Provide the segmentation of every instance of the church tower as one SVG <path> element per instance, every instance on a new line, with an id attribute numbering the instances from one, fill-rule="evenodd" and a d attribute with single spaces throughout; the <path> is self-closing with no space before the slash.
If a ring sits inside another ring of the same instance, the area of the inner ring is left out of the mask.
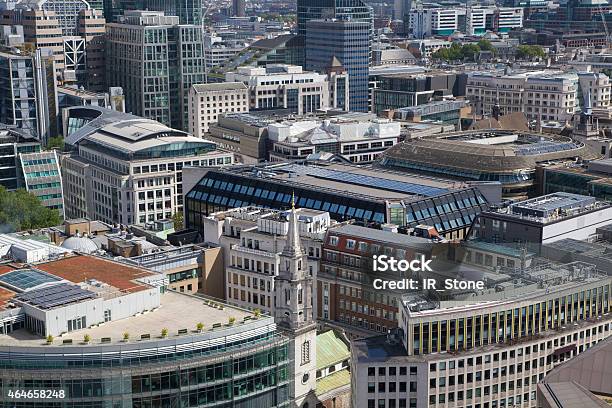
<path id="1" fill-rule="evenodd" d="M 288 230 L 286 244 L 280 256 L 280 265 L 275 284 L 275 320 L 278 328 L 284 332 L 291 340 L 289 347 L 289 357 L 292 362 L 294 383 L 290 391 L 296 407 L 303 408 L 314 408 L 316 403 L 314 394 L 316 386 L 316 322 L 313 315 L 313 277 L 310 273 L 307 264 L 307 256 L 302 249 L 299 235 L 298 216 L 292 199 L 292 206 L 288 216 Z"/>

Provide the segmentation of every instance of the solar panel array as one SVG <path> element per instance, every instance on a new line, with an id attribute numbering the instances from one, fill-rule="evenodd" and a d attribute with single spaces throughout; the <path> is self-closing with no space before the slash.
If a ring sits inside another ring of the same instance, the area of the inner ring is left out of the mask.
<path id="1" fill-rule="evenodd" d="M 77 302 L 86 299 L 96 298 L 97 296 L 94 292 L 83 289 L 76 285 L 65 283 L 58 284 L 39 289 L 35 289 L 18 295 L 14 298 L 17 300 L 43 309 L 50 309 L 55 307 Z"/>
<path id="2" fill-rule="evenodd" d="M 429 197 L 438 196 L 449 192 L 447 189 L 406 182 L 397 180 L 392 180 L 376 177 L 327 169 L 314 166 L 308 166 L 290 165 L 288 170 L 301 174 L 307 174 L 316 177 L 351 184 L 404 193 L 412 195 L 419 195 Z"/>
<path id="3" fill-rule="evenodd" d="M 0 275 L 0 283 L 4 283 L 6 285 L 22 291 L 32 288 L 45 283 L 56 282 L 62 280 L 61 278 L 35 269 L 24 269 L 13 271 Z"/>
<path id="4" fill-rule="evenodd" d="M 535 155 L 563 151 L 575 149 L 577 147 L 574 143 L 568 142 L 563 143 L 547 141 L 541 141 L 539 142 L 520 147 L 515 150 L 517 155 L 522 155 L 526 156 L 531 155 Z"/>

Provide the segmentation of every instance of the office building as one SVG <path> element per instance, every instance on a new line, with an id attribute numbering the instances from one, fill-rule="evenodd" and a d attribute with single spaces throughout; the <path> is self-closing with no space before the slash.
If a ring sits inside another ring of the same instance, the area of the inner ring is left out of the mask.
<path id="1" fill-rule="evenodd" d="M 484 130 L 446 133 L 433 137 L 408 140 L 384 152 L 380 163 L 381 167 L 420 173 L 426 175 L 445 176 L 464 181 L 475 180 L 501 183 L 504 198 L 517 200 L 535 196 L 541 191 L 542 187 L 538 169 L 539 165 L 574 163 L 578 160 L 591 160 L 600 156 L 585 145 L 568 137 L 547 135 L 518 131 L 496 130 Z"/>
<path id="2" fill-rule="evenodd" d="M 205 82 L 205 71 L 202 44 L 202 30 L 200 25 L 181 25 L 177 16 L 165 16 L 163 12 L 132 11 L 126 13 L 121 22 L 107 24 L 107 73 L 109 85 L 122 87 L 125 95 L 126 110 L 136 115 L 160 122 L 177 129 L 188 130 L 188 105 L 189 91 L 192 85 Z"/>
<path id="3" fill-rule="evenodd" d="M 435 123 L 459 125 L 462 118 L 467 117 L 471 110 L 468 102 L 460 98 L 455 100 L 451 100 L 435 101 L 416 106 L 406 107 L 392 110 L 388 113 L 396 120 L 405 121 L 418 123 L 419 122 Z"/>
<path id="4" fill-rule="evenodd" d="M 134 224 L 143 224 L 157 220 L 168 219 L 183 209 L 182 184 L 182 171 L 184 166 L 212 166 L 232 164 L 232 154 L 219 151 L 214 143 L 194 137 L 151 120 L 92 106 L 68 108 L 69 113 L 64 125 L 70 131 L 64 139 L 72 152 L 62 157 L 63 180 L 65 193 L 66 215 L 71 218 L 89 218 L 109 223 Z"/>
<path id="5" fill-rule="evenodd" d="M 573 164 L 567 163 L 563 165 L 551 166 L 544 167 L 543 186 L 543 192 L 547 194 L 555 192 L 565 192 L 577 194 L 593 196 L 601 200 L 612 200 L 612 159 L 605 159 L 601 160 L 594 160 L 584 164 Z"/>
<path id="6" fill-rule="evenodd" d="M 386 110 L 422 105 L 431 102 L 435 99 L 439 100 L 456 96 L 464 96 L 466 74 L 442 71 L 429 71 L 427 72 L 384 74 L 380 74 L 376 76 L 377 82 L 376 87 L 373 91 L 372 111 L 378 114 Z"/>
<path id="7" fill-rule="evenodd" d="M 188 132 L 197 137 L 203 137 L 209 130 L 209 125 L 216 122 L 220 116 L 226 113 L 240 113 L 249 111 L 249 91 L 246 85 L 241 82 L 224 82 L 226 83 L 208 84 L 194 84 L 190 90 L 188 107 L 189 125 Z"/>
<path id="8" fill-rule="evenodd" d="M 253 205 L 287 210 L 293 193 L 298 207 L 327 211 L 332 219 L 339 221 L 353 219 L 369 224 L 394 223 L 404 230 L 423 224 L 435 227 L 440 234 L 450 238 L 462 238 L 475 216 L 490 205 L 501 201 L 501 187 L 497 184 L 461 184 L 447 180 L 389 171 L 382 169 L 336 163 L 323 165 L 312 162 L 299 163 L 244 166 L 221 169 L 189 168 L 184 171 L 184 189 L 186 197 L 185 218 L 187 227 L 202 231 L 202 218 L 214 212 L 247 205 Z"/>
<path id="9" fill-rule="evenodd" d="M 24 42 L 33 44 L 36 49 L 45 48 L 51 49 L 56 60 L 56 72 L 55 76 L 62 85 L 73 84 L 95 91 L 101 91 L 105 89 L 105 61 L 104 52 L 105 20 L 101 11 L 90 7 L 85 1 L 77 0 L 63 1 L 48 0 L 39 2 L 20 2 L 12 9 L 3 10 L 0 14 L 2 18 L 1 25 L 23 25 Z"/>
<path id="10" fill-rule="evenodd" d="M 197 245 L 186 245 L 178 247 L 158 247 L 149 253 L 128 257 L 120 257 L 116 258 L 119 262 L 164 274 L 168 280 L 167 289 L 173 290 L 182 293 L 194 294 L 199 293 L 219 299 L 223 299 L 225 295 L 224 288 L 224 266 L 221 248 L 217 246 Z"/>
<path id="11" fill-rule="evenodd" d="M 219 33 L 211 32 L 204 34 L 204 46 L 203 48 L 206 72 L 209 73 L 218 67 L 226 63 L 235 57 L 249 45 L 244 39 L 236 38 L 225 38 Z"/>
<path id="12" fill-rule="evenodd" d="M 138 0 L 136 7 L 142 10 L 147 10 L 163 12 L 167 16 L 178 16 L 180 25 L 201 25 L 202 23 L 204 7 L 203 6 L 202 0 Z"/>
<path id="13" fill-rule="evenodd" d="M 20 168 L 23 179 L 23 187 L 38 198 L 43 206 L 58 210 L 63 219 L 65 210 L 60 163 L 56 150 L 51 151 L 41 151 L 29 153 L 19 153 Z"/>
<path id="14" fill-rule="evenodd" d="M 387 149 L 399 142 L 400 136 L 400 124 L 387 119 L 378 119 L 374 115 L 349 113 L 322 120 L 317 119 L 289 120 L 268 124 L 268 138 L 271 148 L 269 154 L 269 161 L 283 161 L 303 160 L 312 155 L 319 155 L 327 153 L 335 154 L 353 163 L 361 164 L 374 162 Z"/>
<path id="15" fill-rule="evenodd" d="M 307 22 L 314 19 L 333 18 L 340 20 L 347 20 L 365 22 L 372 24 L 372 12 L 369 5 L 361 0 L 325 0 L 316 2 L 312 0 L 298 0 L 297 7 L 297 34 L 305 38 L 307 30 Z"/>
<path id="16" fill-rule="evenodd" d="M 232 10 L 233 16 L 238 17 L 245 17 L 246 13 L 245 8 L 246 3 L 245 0 L 232 0 Z"/>
<path id="17" fill-rule="evenodd" d="M 218 117 L 218 123 L 210 124 L 209 129 L 208 139 L 216 143 L 220 148 L 234 153 L 237 161 L 246 164 L 254 164 L 268 160 L 269 156 L 268 141 L 268 125 L 275 120 L 276 115 L 267 115 L 267 113 L 275 111 L 256 111 L 258 112 L 226 114 Z"/>
<path id="18" fill-rule="evenodd" d="M 475 114 L 480 115 L 492 116 L 494 106 L 499 105 L 501 114 L 509 114 L 515 112 L 523 112 L 527 118 L 531 120 L 564 122 L 570 120 L 576 112 L 580 103 L 578 97 L 578 75 L 574 73 L 566 73 L 558 71 L 530 71 L 504 74 L 485 72 L 473 72 L 468 74 L 466 89 L 466 98 L 470 100 Z"/>
<path id="19" fill-rule="evenodd" d="M 287 109 L 291 112 L 301 115 L 330 107 L 330 88 L 327 75 L 313 72 L 303 71 L 302 67 L 282 64 L 274 64 L 263 67 L 239 67 L 236 72 L 228 72 L 225 76 L 226 82 L 242 82 L 248 87 L 249 97 L 249 110 L 282 109 Z"/>
<path id="20" fill-rule="evenodd" d="M 499 7 L 488 7 L 472 7 L 426 8 L 420 7 L 411 9 L 408 18 L 409 29 L 414 38 L 422 39 L 438 35 L 443 36 L 448 36 L 458 31 L 468 35 L 483 35 L 488 31 L 506 33 L 510 30 L 523 27 L 523 10 L 520 6 L 515 8 Z"/>
<path id="21" fill-rule="evenodd" d="M 57 102 L 55 78 L 55 62 L 52 54 L 46 49 L 39 49 L 29 53 L 0 50 L 0 123 L 13 126 L 40 140 L 45 145 L 56 130 L 56 116 Z"/>
<path id="22" fill-rule="evenodd" d="M 513 274 L 503 285 L 463 296 L 456 295 L 447 300 L 436 301 L 417 295 L 408 295 L 400 302 L 399 329 L 386 336 L 379 336 L 353 341 L 351 349 L 351 375 L 352 403 L 354 407 L 426 407 L 461 406 L 532 407 L 541 406 L 536 400 L 538 384 L 560 365 L 570 364 L 612 334 L 609 312 L 612 278 L 594 269 L 591 265 L 577 262 L 563 265 L 546 264 Z"/>
<path id="23" fill-rule="evenodd" d="M 306 69 L 322 72 L 326 72 L 335 57 L 348 73 L 349 84 L 350 111 L 368 112 L 368 86 L 371 45 L 371 22 L 357 20 L 321 19 L 319 20 L 309 20 L 306 24 L 305 49 L 305 65 Z"/>
<path id="24" fill-rule="evenodd" d="M 2 152 L 2 167 L 0 171 L 0 184 L 10 191 L 25 187 L 20 160 L 20 155 L 41 152 L 41 142 L 28 133 L 16 128 L 0 125 L 0 148 Z"/>
<path id="25" fill-rule="evenodd" d="M 38 262 L 27 267 L 2 266 L 2 332 L 0 336 L 0 351 L 2 355 L 2 381 L 16 381 L 16 387 L 27 389 L 29 381 L 44 382 L 66 403 L 112 404 L 119 407 L 144 404 L 215 406 L 222 403 L 277 407 L 289 407 L 311 390 L 314 395 L 315 367 L 314 330 L 305 332 L 313 337 L 291 336 L 295 329 L 281 330 L 283 319 L 260 315 L 201 296 L 188 295 L 165 289 L 164 275 L 109 260 L 83 255 L 65 255 L 59 260 Z M 313 347 L 302 354 L 313 363 L 301 365 L 301 349 L 304 344 Z M 30 399 L 22 402 L 25 408 L 38 404 Z M 313 378 L 303 384 L 304 375 Z"/>
<path id="26" fill-rule="evenodd" d="M 470 230 L 470 238 L 493 242 L 500 242 L 519 243 L 539 251 L 541 244 L 551 243 L 567 238 L 584 240 L 596 233 L 597 228 L 612 223 L 612 204 L 606 201 L 599 201 L 593 197 L 561 192 L 557 192 L 512 204 L 507 207 L 483 212 L 476 218 Z"/>
<path id="27" fill-rule="evenodd" d="M 371 269 L 372 255 L 385 253 L 398 259 L 417 259 L 420 254 L 430 257 L 431 251 L 427 244 L 431 242 L 427 239 L 394 232 L 390 229 L 380 230 L 349 224 L 334 227 L 328 230 L 322 249 L 321 262 L 317 277 L 317 316 L 323 325 L 340 328 L 352 336 L 370 336 L 379 333 L 386 333 L 389 329 L 397 327 L 398 303 L 401 299 L 401 292 L 383 291 L 375 290 L 372 286 L 373 275 Z M 399 273 L 396 273 L 395 279 L 400 279 Z"/>

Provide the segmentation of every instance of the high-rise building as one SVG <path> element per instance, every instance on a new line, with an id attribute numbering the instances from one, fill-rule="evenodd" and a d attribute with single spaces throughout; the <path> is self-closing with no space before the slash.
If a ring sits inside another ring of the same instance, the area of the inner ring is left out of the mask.
<path id="1" fill-rule="evenodd" d="M 142 10 L 157 11 L 162 12 L 168 16 L 178 16 L 180 24 L 193 24 L 200 25 L 202 22 L 202 17 L 203 7 L 202 0 L 103 0 L 104 6 L 104 16 L 108 22 L 117 22 L 126 11 Z"/>
<path id="2" fill-rule="evenodd" d="M 53 54 L 47 49 L 39 49 L 32 52 L 20 52 L 0 51 L 0 123 L 11 125 L 22 130 L 45 143 L 56 132 L 56 112 L 57 102 L 55 78 L 55 62 Z"/>
<path id="3" fill-rule="evenodd" d="M 297 0 L 297 31 L 299 35 L 306 36 L 306 25 L 308 21 L 315 19 L 324 19 L 328 18 L 345 19 L 353 21 L 363 21 L 372 23 L 372 12 L 369 6 L 361 0 Z"/>
<path id="4" fill-rule="evenodd" d="M 77 82 L 89 91 L 103 91 L 107 90 L 106 85 L 105 50 L 105 20 L 101 11 L 96 9 L 86 9 L 79 12 L 78 32 L 84 42 L 85 64 L 85 74 L 84 78 L 79 78 Z"/>
<path id="5" fill-rule="evenodd" d="M 7 26 L 23 25 L 23 42 L 30 43 L 36 48 L 51 48 L 56 60 L 56 78 L 63 84 L 75 84 L 94 91 L 105 91 L 105 65 L 104 48 L 105 21 L 101 11 L 90 7 L 87 3 L 80 1 L 58 2 L 54 0 L 49 0 L 36 3 L 24 2 L 18 3 L 15 8 L 2 11 L 0 24 Z"/>
<path id="6" fill-rule="evenodd" d="M 347 71 L 349 79 L 350 111 L 368 112 L 368 94 L 369 66 L 371 46 L 371 22 L 347 19 L 319 19 L 317 20 L 309 20 L 306 24 L 305 55 L 305 63 L 306 69 L 322 72 L 328 71 L 331 62 L 335 57 Z"/>
<path id="7" fill-rule="evenodd" d="M 188 129 L 188 104 L 189 90 L 192 85 L 205 82 L 205 69 L 202 45 L 202 28 L 197 25 L 180 25 L 178 16 L 165 16 L 163 12 L 131 11 L 126 13 L 121 22 L 107 24 L 107 77 L 110 86 L 120 86 L 124 90 L 126 110 L 134 114 L 155 120 L 177 129 Z"/>
<path id="8" fill-rule="evenodd" d="M 232 11 L 234 16 L 239 17 L 245 17 L 246 15 L 245 4 L 245 0 L 232 0 Z"/>
<path id="9" fill-rule="evenodd" d="M 136 3 L 140 3 L 139 6 L 140 9 L 164 12 L 165 15 L 178 16 L 179 18 L 179 24 L 191 24 L 200 25 L 202 22 L 202 17 L 203 7 L 202 0 L 137 0 Z"/>

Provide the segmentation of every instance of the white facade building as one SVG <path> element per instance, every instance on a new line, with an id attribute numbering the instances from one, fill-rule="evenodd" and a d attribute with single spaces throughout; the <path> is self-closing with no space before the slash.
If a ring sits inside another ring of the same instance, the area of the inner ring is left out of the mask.
<path id="1" fill-rule="evenodd" d="M 243 82 L 249 88 L 249 106 L 251 110 L 272 109 L 289 109 L 301 115 L 330 107 L 330 86 L 327 75 L 305 71 L 299 66 L 280 64 L 272 64 L 265 67 L 239 67 L 237 71 L 226 73 L 226 82 Z"/>
<path id="2" fill-rule="evenodd" d="M 248 95 L 248 88 L 241 82 L 225 82 L 223 83 L 197 84 L 192 86 L 189 93 L 188 109 L 189 119 L 189 132 L 197 137 L 201 137 L 209 131 L 209 125 L 217 122 L 219 115 L 226 113 L 237 113 L 249 111 Z"/>
<path id="3" fill-rule="evenodd" d="M 578 103 L 578 75 L 574 73 L 565 73 L 558 71 L 532 71 L 513 74 L 506 74 L 486 72 L 473 72 L 468 75 L 466 90 L 466 98 L 471 100 L 475 114 L 488 116 L 492 114 L 493 107 L 498 103 L 502 114 L 509 114 L 515 112 L 524 112 L 527 118 L 533 120 L 569 121 L 577 111 Z"/>
<path id="4" fill-rule="evenodd" d="M 270 155 L 270 161 L 280 161 L 304 159 L 310 155 L 320 153 L 328 153 L 337 154 L 354 163 L 365 163 L 374 161 L 385 150 L 399 142 L 400 136 L 400 123 L 387 119 L 378 118 L 370 114 L 356 114 L 350 113 L 325 120 L 304 120 L 273 123 L 268 126 L 268 137 L 272 144 Z"/>
<path id="5" fill-rule="evenodd" d="M 457 31 L 470 35 L 483 35 L 486 31 L 507 32 L 514 28 L 519 28 L 523 26 L 523 10 L 520 8 L 492 7 L 444 8 L 416 8 L 411 10 L 408 20 L 410 30 L 415 38 L 421 39 L 437 35 L 450 35 Z"/>
<path id="6" fill-rule="evenodd" d="M 182 170 L 184 166 L 219 166 L 232 164 L 234 154 L 218 150 L 216 144 L 167 127 L 155 121 L 93 107 L 79 109 L 98 110 L 110 115 L 106 120 L 88 124 L 70 135 L 66 140 L 67 144 L 74 146 L 72 152 L 62 157 L 63 180 L 66 214 L 70 218 L 88 218 L 110 223 L 139 224 L 172 217 L 183 209 L 182 180 Z"/>

